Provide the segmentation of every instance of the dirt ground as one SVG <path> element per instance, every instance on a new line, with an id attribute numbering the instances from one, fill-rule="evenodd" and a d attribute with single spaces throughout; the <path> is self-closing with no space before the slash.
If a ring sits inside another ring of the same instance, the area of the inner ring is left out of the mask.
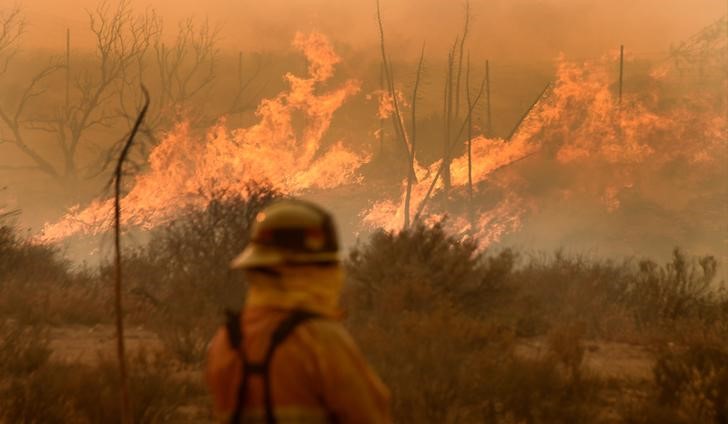
<path id="1" fill-rule="evenodd" d="M 590 341 L 585 344 L 586 349 L 583 364 L 585 371 L 607 380 L 626 380 L 637 383 L 648 382 L 652 381 L 652 367 L 654 363 L 653 355 L 649 350 L 642 346 L 616 342 L 596 341 Z M 516 345 L 516 354 L 526 358 L 539 358 L 547 353 L 546 340 L 542 338 L 533 338 L 531 339 L 523 339 Z"/>
<path id="2" fill-rule="evenodd" d="M 108 325 L 98 325 L 93 327 L 73 326 L 54 328 L 50 330 L 50 347 L 52 351 L 52 359 L 60 361 L 89 364 L 95 363 L 99 357 L 114 357 L 116 353 L 115 327 Z M 125 328 L 126 349 L 131 352 L 143 349 L 150 351 L 162 350 L 162 345 L 154 333 L 141 327 Z"/>
<path id="3" fill-rule="evenodd" d="M 586 343 L 586 350 L 583 363 L 586 371 L 605 379 L 629 380 L 635 382 L 648 382 L 652 380 L 653 355 L 649 350 L 642 346 L 616 342 L 590 341 Z M 54 360 L 92 364 L 101 356 L 115 355 L 116 344 L 114 327 L 110 325 L 98 325 L 93 327 L 75 326 L 55 328 L 50 331 L 52 356 Z M 126 348 L 131 352 L 140 350 L 155 351 L 163 349 L 162 344 L 154 333 L 142 327 L 125 328 Z M 538 358 L 547 354 L 546 340 L 542 338 L 520 339 L 516 347 L 516 354 L 526 358 Z"/>

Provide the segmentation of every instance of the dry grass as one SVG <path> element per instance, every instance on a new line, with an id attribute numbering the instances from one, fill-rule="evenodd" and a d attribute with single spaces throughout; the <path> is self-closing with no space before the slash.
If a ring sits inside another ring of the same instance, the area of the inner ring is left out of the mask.
<path id="1" fill-rule="evenodd" d="M 684 331 L 728 335 L 720 324 L 728 318 L 724 300 L 709 288 L 715 274 L 715 262 L 711 257 L 692 260 L 676 250 L 672 261 L 663 266 L 629 261 L 618 263 L 561 255 L 533 257 L 519 263 L 518 256 L 508 250 L 492 255 L 480 254 L 474 245 L 448 236 L 439 225 L 431 228 L 421 227 L 402 233 L 378 233 L 351 253 L 346 297 L 350 327 L 372 362 L 394 391 L 394 412 L 398 422 L 607 422 L 635 418 L 622 405 L 632 392 L 644 393 L 638 410 L 649 420 L 648 410 L 677 410 L 682 403 L 658 403 L 647 393 L 670 389 L 658 364 L 653 381 L 633 382 L 598 376 L 584 365 L 588 347 L 603 339 L 636 341 L 654 347 Z M 681 383 L 690 388 L 690 405 L 703 411 L 700 416 L 720 417 L 713 411 L 715 384 L 722 384 L 720 377 L 706 371 L 697 380 L 684 377 Z M 545 352 L 534 356 L 518 355 L 516 345 L 535 336 L 545 340 Z M 686 347 L 694 344 L 684 339 Z"/>
<path id="2" fill-rule="evenodd" d="M 523 257 L 510 250 L 482 254 L 475 244 L 449 237 L 441 227 L 419 227 L 403 233 L 377 233 L 350 253 L 344 303 L 348 312 L 347 325 L 393 393 L 393 411 L 398 422 L 491 422 L 495 423 L 588 422 L 687 422 L 691 417 L 706 422 L 725 422 L 728 357 L 728 298 L 713 289 L 716 264 L 712 257 L 691 259 L 677 250 L 666 265 L 628 260 L 620 263 L 562 255 Z M 191 420 L 190 407 L 196 408 L 195 419 L 207 420 L 209 402 L 199 385 L 199 371 L 207 342 L 231 299 L 241 303 L 245 293 L 239 276 L 226 270 L 227 261 L 244 246 L 248 220 L 275 194 L 264 192 L 253 203 L 234 198 L 214 203 L 205 211 L 195 211 L 152 234 L 150 245 L 126 253 L 129 321 L 153 330 L 165 348 L 155 353 L 137 352 L 131 362 L 133 400 L 138 422 Z M 67 363 L 50 359 L 47 326 L 88 325 L 107 320 L 107 295 L 98 285 L 110 270 L 104 267 L 96 274 L 70 270 L 52 248 L 33 246 L 3 229 L 0 262 L 0 422 L 107 422 L 117 416 L 115 362 L 102 358 L 92 363 Z M 597 349 L 607 340 L 635 343 L 656 352 L 653 376 L 636 381 L 590 368 Z M 539 346 L 535 353 L 524 354 L 524 344 Z"/>

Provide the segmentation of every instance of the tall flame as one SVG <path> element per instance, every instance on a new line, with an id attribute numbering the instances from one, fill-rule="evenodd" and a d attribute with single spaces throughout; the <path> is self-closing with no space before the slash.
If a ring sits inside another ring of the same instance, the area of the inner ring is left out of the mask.
<path id="1" fill-rule="evenodd" d="M 360 83 L 351 79 L 334 90 L 321 94 L 316 93 L 319 85 L 333 77 L 335 66 L 340 60 L 327 39 L 319 33 L 304 34 L 298 33 L 292 44 L 306 56 L 309 65 L 307 77 L 285 74 L 288 90 L 261 102 L 256 111 L 259 123 L 247 128 L 229 129 L 223 118 L 202 137 L 195 136 L 188 123 L 179 123 L 150 154 L 148 171 L 136 177 L 130 191 L 122 200 L 124 223 L 150 227 L 173 218 L 182 205 L 200 206 L 206 202 L 205 193 L 218 192 L 245 194 L 250 182 L 263 182 L 284 193 L 293 194 L 312 188 L 329 188 L 359 181 L 357 170 L 367 159 L 366 155 L 349 151 L 341 140 L 326 148 L 322 147 L 322 140 L 330 126 L 333 115 L 345 101 L 359 91 Z M 57 223 L 45 225 L 41 239 L 47 242 L 59 240 L 76 233 L 94 234 L 108 230 L 108 220 L 111 215 L 112 200 L 97 200 L 84 209 L 75 207 Z M 304 114 L 306 126 L 299 132 L 293 122 L 295 114 Z"/>
<path id="2" fill-rule="evenodd" d="M 433 182 L 443 162 L 439 161 L 425 166 L 415 161 L 416 182 L 410 189 L 410 220 L 419 212 L 424 223 L 444 219 L 454 233 L 479 239 L 484 247 L 523 226 L 526 216 L 538 212 L 548 195 L 560 202 L 588 198 L 608 213 L 617 213 L 623 208 L 625 191 L 635 191 L 642 185 L 653 187 L 666 184 L 663 177 L 675 162 L 710 170 L 718 169 L 728 158 L 727 121 L 714 96 L 694 95 L 681 97 L 680 102 L 663 102 L 662 89 L 672 72 L 662 65 L 650 73 L 652 79 L 639 94 L 627 94 L 620 100 L 614 93 L 614 53 L 598 60 L 578 64 L 559 57 L 555 78 L 544 98 L 536 104 L 510 140 L 477 136 L 470 140 L 471 158 L 465 152 L 451 160 L 450 169 L 452 192 L 445 193 L 442 181 Z M 371 156 L 348 149 L 342 139 L 325 147 L 322 142 L 337 109 L 360 90 L 360 82 L 351 80 L 330 91 L 319 95 L 322 83 L 330 80 L 340 59 L 322 34 L 297 34 L 292 44 L 308 58 L 308 76 L 284 75 L 289 89 L 261 102 L 257 110 L 258 123 L 250 127 L 230 129 L 223 118 L 200 137 L 185 123 L 177 124 L 149 156 L 149 171 L 135 178 L 133 186 L 122 202 L 125 222 L 148 228 L 174 218 L 182 205 L 204 206 L 208 200 L 204 194 L 221 191 L 244 195 L 251 182 L 265 182 L 283 193 L 298 194 L 311 189 L 325 190 L 363 181 L 357 171 Z M 99 199 L 83 209 L 75 206 L 60 222 L 44 227 L 43 241 L 55 241 L 76 233 L 94 234 L 107 230 L 112 201 Z M 396 230 L 403 226 L 407 183 L 402 181 L 400 195 L 380 198 L 360 214 L 363 226 Z M 376 91 L 369 96 L 378 100 L 377 116 L 384 120 L 393 114 L 393 100 L 387 92 Z M 301 130 L 293 124 L 295 115 L 304 115 L 306 124 Z M 401 108 L 410 108 L 400 91 L 395 92 Z M 545 178 L 533 178 L 532 171 L 552 173 Z M 544 179 L 550 181 L 548 190 L 539 188 Z M 468 185 L 473 181 L 472 203 Z"/>
<path id="3" fill-rule="evenodd" d="M 555 81 L 549 94 L 531 111 L 512 140 L 493 139 L 477 136 L 471 140 L 472 168 L 470 172 L 475 192 L 472 209 L 453 207 L 453 200 L 446 200 L 450 226 L 454 232 L 478 237 L 484 246 L 496 241 L 509 232 L 519 228 L 526 213 L 539 209 L 538 201 L 522 189 L 524 185 L 496 175 L 496 171 L 536 154 L 543 160 L 550 160 L 563 169 L 581 167 L 585 175 L 595 168 L 603 171 L 605 181 L 573 181 L 560 192 L 567 198 L 574 195 L 574 191 L 591 191 L 608 212 L 614 212 L 621 207 L 620 192 L 635 187 L 638 175 L 648 168 L 655 176 L 659 167 L 677 159 L 714 166 L 724 160 L 727 146 L 725 115 L 710 106 L 711 100 L 698 96 L 691 97 L 682 105 L 666 108 L 659 103 L 658 83 L 666 78 L 669 72 L 663 66 L 651 73 L 655 83 L 641 95 L 625 96 L 621 104 L 614 93 L 613 54 L 596 61 L 575 63 L 559 57 Z M 402 182 L 402 193 L 398 199 L 382 199 L 362 214 L 364 223 L 372 227 L 402 228 L 406 182 Z M 451 161 L 450 169 L 453 191 L 450 195 L 468 203 L 467 186 L 469 181 L 468 156 L 466 152 Z M 438 162 L 418 171 L 419 183 L 413 186 L 410 211 L 414 218 L 442 162 Z M 501 195 L 495 204 L 482 198 L 482 189 L 498 187 Z M 443 190 L 442 182 L 437 182 L 429 198 L 436 198 Z M 442 214 L 431 201 L 427 206 L 436 217 Z"/>

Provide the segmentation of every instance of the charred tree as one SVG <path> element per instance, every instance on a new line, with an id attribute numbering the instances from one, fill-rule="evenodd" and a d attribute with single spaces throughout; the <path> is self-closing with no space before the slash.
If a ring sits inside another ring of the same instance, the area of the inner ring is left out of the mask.
<path id="1" fill-rule="evenodd" d="M 114 225 L 115 259 L 114 302 L 118 367 L 119 365 L 120 384 L 121 422 L 124 424 L 133 423 L 132 407 L 129 393 L 127 373 L 127 363 L 125 353 L 124 326 L 123 320 L 122 277 L 121 232 L 121 182 L 123 174 L 124 165 L 137 133 L 146 115 L 149 105 L 149 96 L 146 88 L 141 86 L 145 101 L 134 123 L 117 161 L 114 176 Z"/>
<path id="2" fill-rule="evenodd" d="M 377 3 L 377 15 L 380 38 L 380 48 L 387 90 L 392 102 L 393 110 L 392 119 L 396 136 L 400 139 L 407 156 L 408 169 L 407 172 L 408 178 L 414 178 L 416 181 L 416 175 L 413 168 L 414 160 L 414 155 L 405 125 L 399 102 L 399 97 L 395 85 L 392 68 L 387 55 L 384 34 L 384 30 L 379 0 Z"/>
<path id="3" fill-rule="evenodd" d="M 418 63 L 411 102 L 412 106 L 411 117 L 411 124 L 409 166 L 409 171 L 407 179 L 404 208 L 404 229 L 410 228 L 410 208 L 412 188 L 416 178 L 414 171 L 414 165 L 416 150 L 416 139 L 417 121 L 416 108 L 418 97 L 418 92 L 420 84 L 424 61 L 424 56 L 425 46 L 423 45 Z"/>
<path id="4" fill-rule="evenodd" d="M 443 114 L 444 122 L 443 128 L 444 132 L 443 141 L 443 182 L 446 192 L 450 191 L 451 180 L 450 173 L 451 151 L 450 147 L 452 136 L 452 126 L 453 118 L 452 114 L 453 104 L 453 73 L 455 49 L 457 45 L 457 39 L 448 55 L 446 74 L 444 108 Z"/>
<path id="5" fill-rule="evenodd" d="M 446 192 L 450 191 L 451 185 L 450 166 L 452 159 L 452 150 L 450 147 L 453 138 L 452 129 L 453 122 L 460 122 L 461 92 L 461 85 L 464 55 L 464 50 L 469 31 L 470 23 L 470 2 L 467 0 L 465 6 L 465 12 L 462 36 L 457 36 L 449 54 L 447 67 L 448 67 L 446 80 L 447 102 L 445 117 L 445 130 L 446 136 L 443 145 L 443 162 L 445 166 L 443 170 L 443 182 Z M 462 140 L 455 140 L 458 143 Z M 457 61 L 457 68 L 455 65 Z"/>
<path id="6" fill-rule="evenodd" d="M 468 214 L 470 225 L 470 230 L 471 236 L 475 233 L 475 210 L 473 202 L 473 190 L 472 167 L 472 142 L 473 136 L 472 113 L 468 113 L 467 118 L 467 137 L 466 135 L 467 145 L 468 173 Z M 474 109 L 470 89 L 470 72 L 471 68 L 470 59 L 470 54 L 468 54 L 465 83 L 466 87 L 466 95 L 468 110 L 470 111 Z M 486 72 L 486 82 L 487 80 L 487 70 Z"/>

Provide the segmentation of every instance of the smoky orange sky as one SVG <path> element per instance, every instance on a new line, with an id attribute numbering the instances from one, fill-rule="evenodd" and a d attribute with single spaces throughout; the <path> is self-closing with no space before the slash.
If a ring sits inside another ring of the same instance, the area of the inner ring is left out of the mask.
<path id="1" fill-rule="evenodd" d="M 471 5 L 474 19 L 471 32 L 471 47 L 478 55 L 498 59 L 518 60 L 549 59 L 562 52 L 573 58 L 597 56 L 623 43 L 630 51 L 645 55 L 657 55 L 669 49 L 670 45 L 686 38 L 726 13 L 726 0 L 472 0 Z M 222 27 L 220 45 L 223 49 L 244 50 L 263 50 L 288 47 L 294 31 L 316 29 L 360 52 L 376 46 L 375 0 L 176 0 L 132 0 L 135 10 L 154 9 L 164 17 L 167 33 L 172 34 L 176 21 L 188 17 L 208 20 Z M 429 53 L 443 52 L 461 29 L 465 0 L 381 0 L 388 43 L 399 54 L 412 55 L 426 41 Z M 86 9 L 93 9 L 99 2 L 95 0 L 26 0 L 19 3 L 25 12 L 28 24 L 25 46 L 58 49 L 63 48 L 65 28 L 71 28 L 75 48 L 89 46 Z"/>

